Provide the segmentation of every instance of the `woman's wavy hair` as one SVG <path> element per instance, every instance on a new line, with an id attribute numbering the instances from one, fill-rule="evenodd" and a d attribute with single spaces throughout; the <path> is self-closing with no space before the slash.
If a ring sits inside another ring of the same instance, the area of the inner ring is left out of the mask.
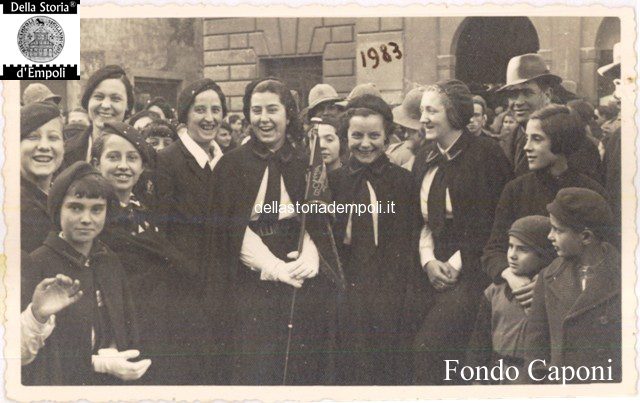
<path id="1" fill-rule="evenodd" d="M 542 131 L 550 138 L 551 144 L 551 152 L 568 156 L 577 151 L 581 146 L 586 137 L 585 126 L 577 113 L 564 105 L 551 104 L 535 112 L 530 116 L 529 120 L 539 120 Z"/>
<path id="2" fill-rule="evenodd" d="M 286 128 L 286 136 L 289 141 L 294 144 L 298 144 L 302 142 L 304 134 L 302 123 L 299 118 L 299 113 L 297 105 L 291 92 L 284 82 L 274 77 L 267 77 L 269 78 L 259 79 L 252 82 L 246 86 L 243 98 L 243 113 L 247 122 L 251 122 L 250 116 L 251 104 L 251 98 L 254 93 L 262 93 L 269 92 L 278 95 L 282 104 L 284 105 L 286 116 L 289 122 Z"/>

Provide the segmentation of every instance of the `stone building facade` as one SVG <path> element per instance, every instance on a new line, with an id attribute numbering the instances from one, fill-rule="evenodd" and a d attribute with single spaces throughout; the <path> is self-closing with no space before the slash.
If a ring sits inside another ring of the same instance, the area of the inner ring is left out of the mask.
<path id="1" fill-rule="evenodd" d="M 330 83 L 344 97 L 358 83 L 375 82 L 388 102 L 395 103 L 416 84 L 428 84 L 444 78 L 457 77 L 470 84 L 498 84 L 504 81 L 506 65 L 511 56 L 528 52 L 540 52 L 553 73 L 575 84 L 577 93 L 594 103 L 612 91 L 611 83 L 598 77 L 596 68 L 612 61 L 612 45 L 620 40 L 620 23 L 618 18 L 608 17 L 437 17 L 319 18 L 221 18 L 81 19 L 81 81 L 53 82 L 46 83 L 65 99 L 65 110 L 78 106 L 84 82 L 92 72 L 107 64 L 121 64 L 135 83 L 137 100 L 142 103 L 153 96 L 162 95 L 174 104 L 181 88 L 188 82 L 204 76 L 218 81 L 229 99 L 230 111 L 241 112 L 244 88 L 252 79 L 272 75 L 280 77 L 299 93 L 301 107 L 306 106 L 309 88 L 320 82 Z"/>

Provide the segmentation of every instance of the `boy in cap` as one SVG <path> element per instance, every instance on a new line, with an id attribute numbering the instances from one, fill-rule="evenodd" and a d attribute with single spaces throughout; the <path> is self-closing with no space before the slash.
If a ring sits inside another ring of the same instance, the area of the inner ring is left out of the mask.
<path id="1" fill-rule="evenodd" d="M 609 242 L 612 223 L 612 212 L 606 200 L 596 192 L 582 188 L 566 188 L 559 191 L 555 199 L 546 206 L 550 216 L 551 230 L 548 237 L 559 255 L 538 277 L 525 338 L 525 356 L 532 382 L 547 378 L 549 366 L 578 368 L 600 366 L 605 368 L 603 377 L 589 378 L 588 382 L 608 381 L 621 382 L 621 291 L 620 254 Z M 567 382 L 581 382 L 576 378 Z"/>
<path id="2" fill-rule="evenodd" d="M 394 123 L 400 127 L 404 135 L 404 141 L 391 145 L 387 151 L 387 155 L 392 163 L 404 167 L 410 171 L 417 152 L 425 143 L 424 132 L 421 128 L 420 117 L 420 103 L 424 90 L 423 86 L 413 89 L 406 94 L 401 104 L 392 110 Z"/>
<path id="3" fill-rule="evenodd" d="M 467 349 L 467 366 L 481 366 L 498 365 L 499 360 L 503 359 L 504 365 L 516 366 L 522 373 L 524 365 L 524 336 L 527 323 L 527 314 L 529 309 L 522 307 L 518 301 L 519 296 L 515 296 L 507 283 L 491 284 L 484 292 L 484 296 L 481 300 L 474 331 Z M 557 255 L 547 237 L 551 229 L 550 221 L 548 217 L 533 215 L 521 218 L 515 221 L 508 232 L 509 238 L 508 260 L 509 266 L 516 274 L 533 279 L 543 269 L 551 263 Z M 504 378 L 498 383 L 504 383 Z"/>
<path id="4" fill-rule="evenodd" d="M 112 188 L 96 169 L 86 162 L 76 162 L 59 175 L 51 188 L 48 199 L 48 207 L 56 229 L 49 234 L 43 245 L 30 254 L 31 263 L 22 269 L 22 295 L 32 295 L 37 286 L 43 279 L 55 277 L 61 274 L 78 280 L 85 297 L 57 314 L 55 330 L 32 363 L 23 367 L 23 383 L 39 385 L 77 385 L 110 384 L 117 382 L 115 378 L 125 381 L 140 379 L 151 363 L 150 359 L 131 363 L 141 352 L 130 349 L 137 344 L 134 309 L 121 264 L 115 254 L 96 238 L 101 233 L 106 221 L 110 216 L 115 199 Z"/>

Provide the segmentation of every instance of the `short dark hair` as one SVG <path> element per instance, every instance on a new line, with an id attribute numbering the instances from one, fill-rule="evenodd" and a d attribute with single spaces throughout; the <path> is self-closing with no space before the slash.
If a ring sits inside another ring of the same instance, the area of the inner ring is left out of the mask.
<path id="1" fill-rule="evenodd" d="M 254 93 L 263 93 L 268 92 L 273 93 L 279 96 L 281 102 L 285 108 L 286 118 L 290 121 L 286 128 L 286 134 L 290 141 L 297 143 L 301 142 L 304 136 L 302 124 L 299 118 L 298 107 L 292 94 L 287 85 L 275 77 L 267 77 L 269 78 L 256 80 L 247 85 L 243 99 L 243 112 L 246 120 L 250 122 L 250 118 L 251 98 Z"/>
<path id="2" fill-rule="evenodd" d="M 384 118 L 384 116 L 378 112 L 368 108 L 350 108 L 341 116 L 341 120 L 340 125 L 338 132 L 339 137 L 344 140 L 348 142 L 348 131 L 351 119 L 356 116 L 360 116 L 365 117 L 373 115 L 377 115 L 381 117 L 383 121 L 383 125 L 385 133 L 385 144 L 389 144 L 392 135 L 394 131 L 394 123 Z"/>
<path id="3" fill-rule="evenodd" d="M 79 198 L 96 199 L 101 198 L 106 201 L 107 209 L 105 224 L 110 223 L 117 210 L 117 198 L 113 186 L 101 175 L 96 173 L 84 176 L 72 182 L 68 188 L 66 193 L 62 199 L 62 203 L 67 196 L 72 195 Z M 60 210 L 57 210 L 55 217 L 55 223 L 56 228 L 61 229 L 60 216 Z M 62 209 L 62 204 L 59 207 Z"/>
<path id="4" fill-rule="evenodd" d="M 170 123 L 165 120 L 156 118 L 152 122 L 143 129 L 141 133 L 144 139 L 152 136 L 159 137 L 168 137 L 177 140 L 177 132 L 175 127 Z"/>
<path id="5" fill-rule="evenodd" d="M 230 125 L 226 122 L 222 121 L 224 122 L 221 122 L 220 127 L 221 129 L 225 129 L 226 130 L 231 134 L 233 130 L 232 130 Z"/>
<path id="6" fill-rule="evenodd" d="M 341 118 L 335 116 L 331 114 L 325 114 L 321 115 L 322 123 L 323 124 L 329 125 L 335 128 L 337 137 L 338 137 L 340 148 L 339 154 L 341 159 L 347 157 L 348 151 L 348 141 L 346 136 L 340 135 L 341 126 L 342 122 L 341 123 Z"/>
<path id="7" fill-rule="evenodd" d="M 563 154 L 566 156 L 570 155 L 577 151 L 581 146 L 586 137 L 585 126 L 577 113 L 564 105 L 551 104 L 535 112 L 530 116 L 530 120 L 534 119 L 539 120 L 542 130 L 551 139 L 551 151 L 555 154 Z"/>
<path id="8" fill-rule="evenodd" d="M 118 136 L 123 138 L 128 141 L 130 141 L 125 137 L 113 130 L 106 127 L 102 135 L 97 138 L 93 143 L 91 149 L 91 160 L 94 162 L 99 163 L 101 157 L 104 151 L 105 145 L 107 140 L 112 136 Z M 145 167 L 148 167 L 148 165 L 151 161 L 148 155 L 143 153 L 134 145 L 134 146 L 139 153 Z"/>
<path id="9" fill-rule="evenodd" d="M 133 86 L 122 67 L 117 65 L 108 65 L 98 70 L 88 79 L 85 90 L 81 98 L 81 104 L 84 109 L 88 110 L 88 106 L 89 100 L 94 91 L 102 81 L 109 79 L 118 79 L 124 84 L 127 97 L 127 109 L 125 112 L 125 119 L 130 116 L 134 107 L 134 103 L 135 99 Z"/>
<path id="10" fill-rule="evenodd" d="M 241 116 L 236 114 L 233 114 L 228 117 L 229 124 L 234 124 L 238 121 L 241 121 L 242 119 L 242 117 Z"/>
<path id="11" fill-rule="evenodd" d="M 161 109 L 166 119 L 170 120 L 174 118 L 174 114 L 173 109 L 166 100 L 162 97 L 158 96 L 150 100 L 145 109 L 148 110 L 152 107 L 156 106 Z"/>

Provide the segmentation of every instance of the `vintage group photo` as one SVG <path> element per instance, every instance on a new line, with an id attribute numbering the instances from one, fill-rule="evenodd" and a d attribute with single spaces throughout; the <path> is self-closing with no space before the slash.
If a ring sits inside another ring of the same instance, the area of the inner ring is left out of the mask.
<path id="1" fill-rule="evenodd" d="M 623 324 L 623 293 L 636 270 L 622 264 L 633 251 L 623 237 L 623 206 L 632 183 L 622 183 L 622 130 L 634 136 L 633 127 L 624 128 L 621 111 L 626 108 L 623 51 L 621 19 L 616 16 L 475 16 L 369 17 L 81 18 L 80 81 L 20 81 L 19 200 L 20 292 L 20 383 L 25 386 L 115 385 L 460 386 L 618 383 L 633 373 L 623 371 L 623 338 L 635 330 Z"/>

